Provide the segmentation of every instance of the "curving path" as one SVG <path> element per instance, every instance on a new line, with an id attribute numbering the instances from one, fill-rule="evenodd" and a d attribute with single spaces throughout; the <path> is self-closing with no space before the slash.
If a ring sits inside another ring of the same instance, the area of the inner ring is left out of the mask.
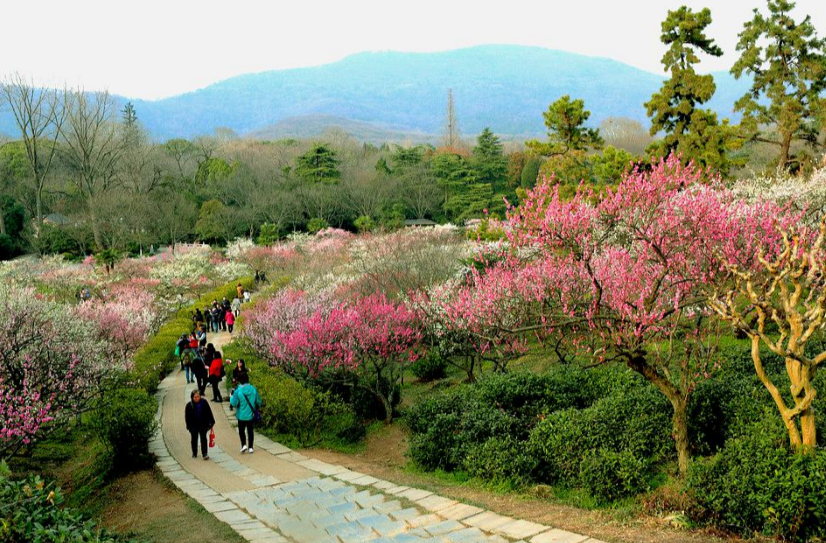
<path id="1" fill-rule="evenodd" d="M 402 486 L 304 456 L 256 433 L 255 454 L 241 454 L 234 416 L 229 410 L 228 402 L 214 406 L 216 447 L 210 449 L 210 461 L 191 458 L 190 439 L 183 422 L 183 411 L 193 385 L 187 385 L 183 372 L 175 370 L 162 381 L 157 392 L 159 429 L 149 448 L 158 458 L 157 465 L 174 484 L 249 541 L 256 543 L 358 543 L 364 541 L 379 543 L 416 543 L 423 542 L 458 543 L 603 543 L 585 536 L 522 520 L 518 520 L 439 496 L 424 490 Z M 232 337 L 221 332 L 210 339 L 219 351 Z"/>

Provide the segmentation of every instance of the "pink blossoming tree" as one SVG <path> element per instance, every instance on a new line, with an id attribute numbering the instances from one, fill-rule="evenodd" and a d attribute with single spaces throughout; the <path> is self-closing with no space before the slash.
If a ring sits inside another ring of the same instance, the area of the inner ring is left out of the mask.
<path id="1" fill-rule="evenodd" d="M 546 181 L 530 191 L 520 207 L 510 209 L 505 230 L 512 250 L 508 258 L 474 280 L 457 297 L 468 301 L 457 308 L 445 304 L 445 312 L 457 311 L 473 333 L 484 339 L 484 329 L 478 323 L 487 323 L 510 334 L 562 334 L 579 353 L 591 356 L 598 362 L 621 361 L 652 383 L 668 398 L 674 410 L 673 429 L 681 472 L 686 472 L 689 456 L 687 405 L 695 373 L 710 360 L 709 338 L 703 334 L 713 328 L 700 325 L 707 317 L 707 286 L 724 279 L 723 258 L 743 263 L 751 262 L 756 239 L 771 239 L 779 217 L 776 205 L 743 205 L 721 186 L 718 179 L 673 157 L 627 175 L 617 189 L 600 198 L 581 187 L 570 201 L 562 201 L 556 186 Z"/>

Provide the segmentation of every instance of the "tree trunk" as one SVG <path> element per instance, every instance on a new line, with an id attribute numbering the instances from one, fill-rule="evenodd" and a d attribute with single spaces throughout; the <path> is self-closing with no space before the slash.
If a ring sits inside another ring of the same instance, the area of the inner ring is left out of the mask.
<path id="1" fill-rule="evenodd" d="M 95 211 L 95 207 L 93 202 L 90 198 L 89 205 L 89 216 L 93 233 L 93 235 L 97 251 L 100 251 L 104 249 L 100 232 L 99 226 L 97 220 Z"/>
<path id="2" fill-rule="evenodd" d="M 680 396 L 670 399 L 674 412 L 672 421 L 673 425 L 673 433 L 678 456 L 678 462 L 680 473 L 684 476 L 687 472 L 690 456 L 688 429 L 687 402 Z"/>
<path id="3" fill-rule="evenodd" d="M 815 411 L 812 402 L 815 393 L 811 388 L 811 381 L 813 377 L 811 369 L 805 366 L 798 360 L 787 358 L 785 364 L 791 383 L 791 390 L 796 407 L 800 410 L 800 443 L 804 448 L 817 446 L 815 419 Z"/>
<path id="4" fill-rule="evenodd" d="M 678 388 L 665 376 L 660 374 L 655 368 L 648 364 L 643 356 L 632 356 L 628 361 L 628 366 L 633 370 L 639 373 L 647 380 L 653 384 L 664 394 L 671 404 L 674 411 L 672 419 L 672 435 L 675 440 L 675 446 L 677 450 L 679 470 L 682 477 L 686 475 L 690 458 L 690 451 L 688 434 L 687 411 L 687 395 L 682 394 Z"/>
<path id="5" fill-rule="evenodd" d="M 5 223 L 5 217 L 3 212 L 2 203 L 0 203 L 0 235 L 6 235 L 7 233 Z"/>
<path id="6" fill-rule="evenodd" d="M 792 132 L 782 132 L 782 139 L 781 144 L 780 155 L 778 161 L 778 165 L 785 170 L 787 167 L 789 160 L 790 149 L 792 137 Z"/>
<path id="7" fill-rule="evenodd" d="M 387 425 L 391 424 L 393 419 L 393 409 L 392 404 L 388 398 L 378 390 L 373 390 L 375 395 L 381 402 L 384 408 L 385 412 L 385 416 L 384 423 Z"/>

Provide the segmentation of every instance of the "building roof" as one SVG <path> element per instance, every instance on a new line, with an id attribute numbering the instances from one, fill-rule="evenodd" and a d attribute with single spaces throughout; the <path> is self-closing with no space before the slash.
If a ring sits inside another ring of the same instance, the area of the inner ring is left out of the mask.
<path id="1" fill-rule="evenodd" d="M 61 214 L 57 213 L 53 213 L 48 215 L 43 218 L 43 223 L 47 222 L 59 226 L 64 226 L 70 224 L 71 222 L 69 218 Z"/>

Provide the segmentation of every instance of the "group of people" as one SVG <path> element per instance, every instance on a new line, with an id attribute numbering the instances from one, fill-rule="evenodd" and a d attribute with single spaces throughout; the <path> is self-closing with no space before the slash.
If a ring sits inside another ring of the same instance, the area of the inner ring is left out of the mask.
<path id="1" fill-rule="evenodd" d="M 220 351 L 215 350 L 213 344 L 209 343 L 204 350 L 195 357 L 191 365 L 197 380 L 197 387 L 191 391 L 190 399 L 185 408 L 185 419 L 186 427 L 191 436 L 191 447 L 193 459 L 197 457 L 199 442 L 203 458 L 209 460 L 207 435 L 215 425 L 215 419 L 209 403 L 204 396 L 207 380 L 212 386 L 213 395 L 212 402 L 221 403 L 223 399 L 219 386 L 226 374 L 225 367 L 232 364 L 231 360 L 224 361 Z M 233 387 L 230 393 L 230 408 L 235 410 L 241 444 L 241 453 L 254 453 L 254 429 L 256 414 L 261 406 L 261 400 L 257 389 L 249 383 L 249 372 L 243 359 L 239 359 L 232 371 L 232 379 Z"/>
<path id="2" fill-rule="evenodd" d="M 232 360 L 224 360 L 220 351 L 216 350 L 212 343 L 207 343 L 207 329 L 217 332 L 220 328 L 232 332 L 235 318 L 240 310 L 240 298 L 250 299 L 240 283 L 237 288 L 237 297 L 230 304 L 225 297 L 220 304 L 213 300 L 212 309 L 196 310 L 193 316 L 195 330 L 189 335 L 183 334 L 176 344 L 176 352 L 180 355 L 182 368 L 185 372 L 187 384 L 196 383 L 196 388 L 191 391 L 190 399 L 185 408 L 185 425 L 191 436 L 192 457 L 197 458 L 199 442 L 202 456 L 205 460 L 209 460 L 207 435 L 215 426 L 215 419 L 209 403 L 204 396 L 208 382 L 212 387 L 212 402 L 220 403 L 224 401 L 219 386 L 226 375 L 226 366 L 232 365 Z M 254 427 L 262 402 L 257 390 L 249 381 L 249 372 L 243 359 L 239 359 L 232 370 L 232 387 L 230 391 L 230 409 L 236 412 L 242 454 L 254 452 Z M 212 312 L 217 308 L 224 316 L 223 320 L 215 319 Z M 227 310 L 225 302 L 229 304 Z"/>

